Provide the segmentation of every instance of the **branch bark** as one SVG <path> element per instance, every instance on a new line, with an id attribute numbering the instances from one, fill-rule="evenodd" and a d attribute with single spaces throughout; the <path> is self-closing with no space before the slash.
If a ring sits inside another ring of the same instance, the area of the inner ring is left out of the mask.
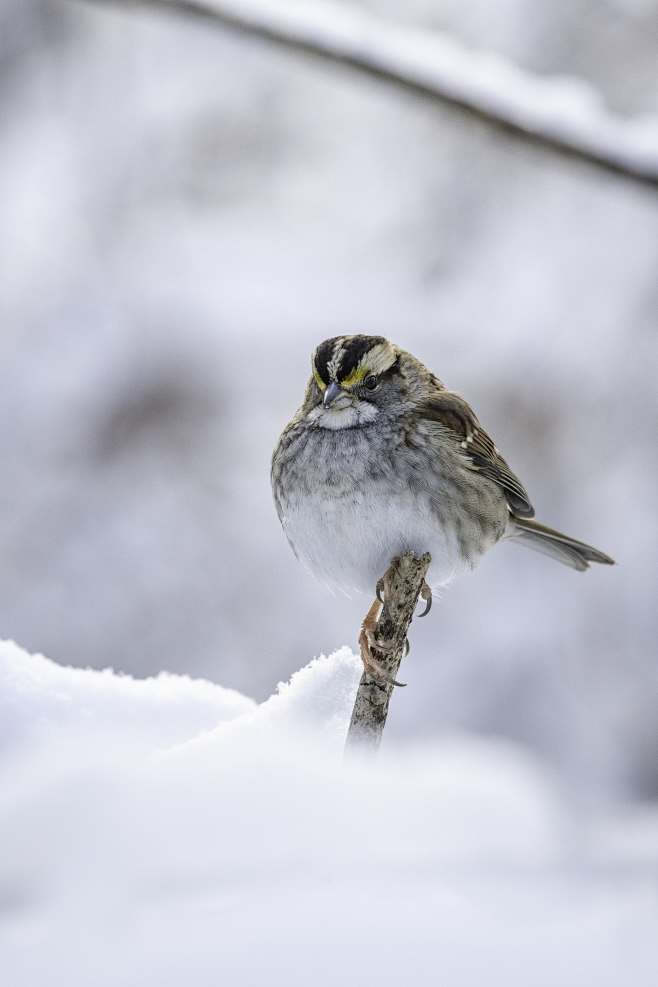
<path id="1" fill-rule="evenodd" d="M 444 35 L 387 21 L 369 12 L 326 0 L 217 0 L 99 0 L 122 6 L 161 8 L 204 19 L 336 63 L 453 106 L 463 112 L 482 119 L 508 133 L 514 133 L 541 146 L 641 182 L 658 185 L 658 122 L 653 118 L 624 119 L 614 116 L 602 105 L 596 92 L 582 80 L 541 78 L 524 71 L 494 55 L 469 50 Z"/>
<path id="2" fill-rule="evenodd" d="M 379 623 L 379 634 L 381 638 L 394 643 L 394 649 L 387 654 L 376 652 L 375 657 L 391 679 L 395 679 L 404 653 L 408 630 L 431 559 L 427 553 L 419 558 L 412 554 L 406 554 L 395 560 L 384 577 L 384 604 Z M 346 741 L 346 750 L 359 749 L 378 749 L 386 722 L 390 698 L 394 687 L 392 683 L 377 681 L 365 670 L 360 681 Z"/>

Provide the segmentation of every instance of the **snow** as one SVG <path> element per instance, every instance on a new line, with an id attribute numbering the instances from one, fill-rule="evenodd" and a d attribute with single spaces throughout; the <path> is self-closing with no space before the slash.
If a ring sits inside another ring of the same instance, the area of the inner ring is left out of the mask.
<path id="1" fill-rule="evenodd" d="M 360 669 L 349 648 L 312 661 L 260 705 L 218 686 L 171 675 L 140 681 L 113 673 L 67 669 L 6 642 L 0 646 L 3 740 L 0 758 L 0 950 L 5 981 L 15 987 L 154 985 L 355 984 L 396 983 L 468 985 L 486 982 L 553 987 L 655 983 L 657 816 L 656 810 L 634 808 L 602 821 L 571 806 L 544 764 L 512 744 L 457 735 L 397 750 L 385 744 L 378 759 L 343 759 L 343 741 Z"/>
<path id="2" fill-rule="evenodd" d="M 284 0 L 206 0 L 190 5 L 195 10 L 203 10 L 283 41 L 299 44 L 314 51 L 349 62 L 422 89 L 537 136 L 651 178 L 658 179 L 658 121 L 652 114 L 624 121 L 609 112 L 594 89 L 579 78 L 541 78 L 523 70 L 495 54 L 472 51 L 438 31 L 427 31 L 377 17 L 373 13 L 326 0 Z M 185 0 L 164 0 L 169 6 L 186 8 Z"/>
<path id="3" fill-rule="evenodd" d="M 53 742 L 53 738 L 95 741 L 100 736 L 116 735 L 120 729 L 122 741 L 148 748 L 183 741 L 193 733 L 245 714 L 255 707 L 255 702 L 235 691 L 184 676 L 162 673 L 155 677 L 141 680 L 107 669 L 102 672 L 61 666 L 41 655 L 28 655 L 12 642 L 3 641 L 0 650 L 0 750 L 18 744 Z"/>

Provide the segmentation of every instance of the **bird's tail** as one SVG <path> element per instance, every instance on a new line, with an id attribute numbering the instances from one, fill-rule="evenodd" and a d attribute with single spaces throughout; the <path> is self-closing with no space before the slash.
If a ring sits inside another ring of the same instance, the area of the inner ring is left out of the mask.
<path id="1" fill-rule="evenodd" d="M 614 560 L 604 553 L 586 544 L 530 519 L 513 517 L 510 521 L 510 529 L 509 536 L 522 545 L 549 556 L 566 565 L 580 571 L 586 570 L 591 562 L 609 565 L 614 564 Z"/>

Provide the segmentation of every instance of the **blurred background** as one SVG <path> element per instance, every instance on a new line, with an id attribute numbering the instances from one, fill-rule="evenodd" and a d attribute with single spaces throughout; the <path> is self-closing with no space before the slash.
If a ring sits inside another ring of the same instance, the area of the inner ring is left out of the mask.
<path id="1" fill-rule="evenodd" d="M 279 432 L 301 401 L 312 349 L 326 336 L 348 332 L 382 333 L 413 352 L 471 402 L 529 491 L 540 518 L 613 554 L 620 566 L 580 575 L 509 544 L 489 554 L 475 574 L 453 585 L 427 621 L 413 625 L 411 653 L 387 729 L 388 740 L 401 742 L 461 728 L 525 743 L 585 796 L 658 797 L 658 679 L 656 663 L 656 313 L 658 309 L 658 202 L 653 188 L 535 146 L 433 100 L 205 22 L 139 7 L 30 0 L 4 0 L 0 6 L 0 460 L 0 634 L 64 663 L 150 675 L 165 669 L 208 678 L 261 699 L 313 656 L 355 641 L 366 601 L 333 598 L 297 564 L 278 525 L 269 490 L 269 458 Z M 371 0 L 358 6 L 450 35 L 470 47 L 493 52 L 536 74 L 579 76 L 621 117 L 658 113 L 655 0 L 501 0 L 494 8 L 484 0 Z"/>

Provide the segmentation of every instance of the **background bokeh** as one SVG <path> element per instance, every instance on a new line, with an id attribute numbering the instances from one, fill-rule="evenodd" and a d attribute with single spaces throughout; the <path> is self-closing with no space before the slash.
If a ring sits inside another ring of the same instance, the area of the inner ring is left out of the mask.
<path id="1" fill-rule="evenodd" d="M 389 740 L 417 739 L 457 728 L 513 738 L 543 755 L 564 780 L 588 795 L 658 796 L 658 680 L 656 668 L 656 313 L 658 309 L 658 206 L 654 189 L 528 144 L 439 104 L 349 71 L 199 22 L 146 9 L 39 0 L 4 0 L 0 8 L 0 462 L 0 634 L 65 663 L 150 675 L 163 669 L 203 676 L 261 699 L 312 656 L 354 641 L 365 601 L 333 598 L 296 563 L 279 528 L 269 492 L 269 457 L 280 430 L 301 400 L 312 348 L 326 336 L 352 331 L 382 333 L 409 349 L 470 400 L 530 492 L 540 518 L 609 551 L 621 564 L 579 575 L 514 546 L 498 547 L 474 575 L 453 585 L 427 621 L 413 625 L 412 650 L 387 730 Z M 507 0 L 492 7 L 484 0 L 394 3 L 373 0 L 361 6 L 448 32 L 470 46 L 495 51 L 537 74 L 581 76 L 622 116 L 658 112 L 654 0 Z"/>

